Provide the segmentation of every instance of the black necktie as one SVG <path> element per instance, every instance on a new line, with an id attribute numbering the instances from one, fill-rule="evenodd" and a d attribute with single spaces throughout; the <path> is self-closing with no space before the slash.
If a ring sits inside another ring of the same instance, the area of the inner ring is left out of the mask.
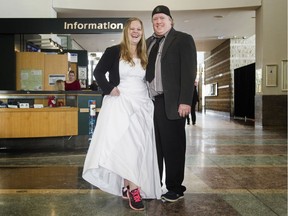
<path id="1" fill-rule="evenodd" d="M 148 64 L 146 70 L 146 79 L 149 83 L 150 82 L 154 79 L 155 73 L 155 64 L 158 51 L 159 47 L 159 45 L 161 41 L 164 37 L 164 36 L 160 38 L 156 38 L 156 42 L 155 43 L 151 49 L 148 59 Z"/>

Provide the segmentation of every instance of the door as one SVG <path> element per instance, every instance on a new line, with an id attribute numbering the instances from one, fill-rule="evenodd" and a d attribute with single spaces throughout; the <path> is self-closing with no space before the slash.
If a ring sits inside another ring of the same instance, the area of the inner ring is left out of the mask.
<path id="1" fill-rule="evenodd" d="M 244 118 L 255 119 L 255 63 L 248 65 L 234 70 L 234 116 L 237 117 Z"/>

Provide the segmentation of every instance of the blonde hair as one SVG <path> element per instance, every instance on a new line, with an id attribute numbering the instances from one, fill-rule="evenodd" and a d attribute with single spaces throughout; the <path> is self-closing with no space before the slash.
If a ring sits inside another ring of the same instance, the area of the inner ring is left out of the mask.
<path id="1" fill-rule="evenodd" d="M 139 21 L 141 25 L 142 31 L 142 35 L 140 40 L 137 46 L 136 50 L 138 58 L 140 58 L 140 61 L 143 68 L 146 69 L 146 67 L 148 63 L 147 50 L 145 36 L 144 30 L 143 23 L 139 18 L 133 17 L 127 20 L 122 33 L 122 40 L 120 44 L 120 58 L 128 62 L 132 65 L 136 65 L 135 64 L 131 55 L 130 50 L 130 43 L 128 35 L 128 31 L 130 26 L 133 21 Z"/>
<path id="2" fill-rule="evenodd" d="M 54 87 L 55 87 L 55 90 L 62 91 L 66 90 L 65 89 L 64 81 L 62 80 L 56 80 Z"/>

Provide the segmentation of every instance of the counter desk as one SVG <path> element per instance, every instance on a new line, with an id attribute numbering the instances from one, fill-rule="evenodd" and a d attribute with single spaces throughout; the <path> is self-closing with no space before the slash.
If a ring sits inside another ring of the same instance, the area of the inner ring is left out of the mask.
<path id="1" fill-rule="evenodd" d="M 50 91 L 33 91 L 0 91 L 0 101 L 4 104 L 10 104 L 29 103 L 30 108 L 0 108 L 0 138 L 26 138 L 49 137 L 69 136 L 88 135 L 89 119 L 89 106 L 88 102 L 93 99 L 96 103 L 96 111 L 99 112 L 102 101 L 102 92 L 88 91 L 69 91 L 64 92 Z M 48 107 L 48 101 L 51 96 L 55 96 L 56 104 L 60 101 L 62 106 L 56 107 Z M 44 108 L 32 108 L 34 104 L 42 104 Z"/>
<path id="2" fill-rule="evenodd" d="M 65 107 L 53 108 L 47 107 L 49 108 L 0 108 L 0 129 L 0 138 L 21 138 L 36 137 L 67 136 L 78 135 L 78 107 Z"/>

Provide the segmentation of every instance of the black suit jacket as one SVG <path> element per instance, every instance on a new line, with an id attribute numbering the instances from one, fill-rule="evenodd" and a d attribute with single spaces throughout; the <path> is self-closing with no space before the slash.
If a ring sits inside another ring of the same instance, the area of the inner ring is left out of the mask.
<path id="1" fill-rule="evenodd" d="M 118 86 L 120 81 L 119 69 L 120 51 L 120 45 L 115 45 L 117 46 L 108 47 L 103 54 L 96 67 L 94 71 L 94 76 L 99 86 L 102 90 L 104 95 L 110 94 L 110 93 L 114 87 Z M 106 75 L 107 72 L 109 72 L 109 81 L 107 80 Z"/>
<path id="2" fill-rule="evenodd" d="M 197 53 L 195 44 L 194 40 L 191 35 L 181 32 L 177 31 L 173 28 L 172 28 L 165 39 L 162 51 L 161 60 L 161 72 L 163 87 L 165 103 L 165 108 L 167 117 L 172 120 L 181 118 L 178 113 L 179 104 L 184 104 L 191 105 L 192 98 L 194 89 L 194 82 L 196 77 L 197 69 Z M 147 39 L 147 44 L 148 48 L 152 41 L 152 37 Z"/>

